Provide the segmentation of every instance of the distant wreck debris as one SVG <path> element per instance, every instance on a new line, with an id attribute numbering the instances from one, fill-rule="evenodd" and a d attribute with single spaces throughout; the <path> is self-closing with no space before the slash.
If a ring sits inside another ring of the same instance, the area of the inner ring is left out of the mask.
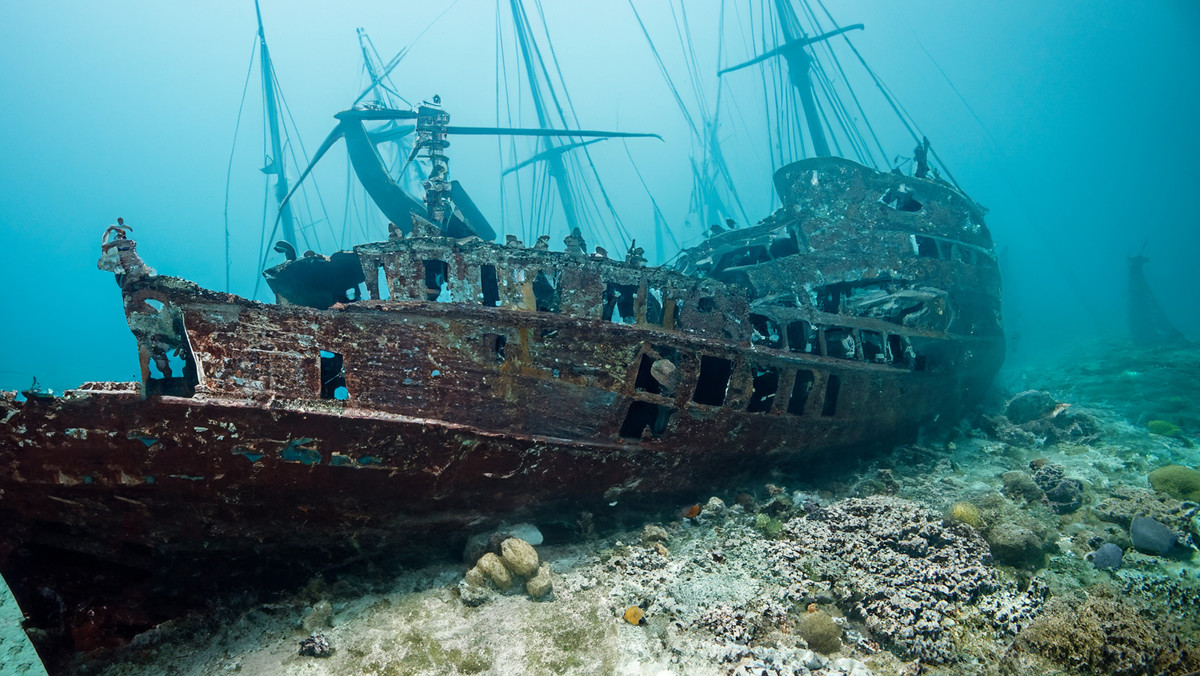
<path id="1" fill-rule="evenodd" d="M 1181 342 L 1184 338 L 1183 334 L 1171 324 L 1158 302 L 1145 277 L 1144 268 L 1149 258 L 1140 253 L 1128 257 L 1129 321 L 1130 334 L 1135 346 L 1144 347 Z"/>

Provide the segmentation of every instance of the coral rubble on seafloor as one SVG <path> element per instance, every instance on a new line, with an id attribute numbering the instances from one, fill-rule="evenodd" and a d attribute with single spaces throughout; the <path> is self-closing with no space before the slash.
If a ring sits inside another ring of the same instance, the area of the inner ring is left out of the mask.
<path id="1" fill-rule="evenodd" d="M 681 674 L 756 676 L 908 674 L 1184 674 L 1200 668 L 1200 507 L 1194 500 L 1197 455 L 1191 440 L 1200 420 L 1186 373 L 1200 378 L 1200 358 L 1186 350 L 1081 352 L 1067 370 L 1040 369 L 973 421 L 825 474 L 750 478 L 722 498 L 699 496 L 637 522 L 603 530 L 593 515 L 562 515 L 577 536 L 546 538 L 529 524 L 480 534 L 468 543 L 463 562 L 436 562 L 384 578 L 352 576 L 219 617 L 191 616 L 159 627 L 87 666 L 86 673 L 107 675 L 244 673 L 263 674 Z M 1172 430 L 1149 422 L 1172 420 Z"/>

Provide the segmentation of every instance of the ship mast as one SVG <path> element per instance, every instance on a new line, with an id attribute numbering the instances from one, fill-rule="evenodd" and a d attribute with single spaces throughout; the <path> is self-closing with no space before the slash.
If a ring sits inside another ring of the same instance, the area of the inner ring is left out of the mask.
<path id="1" fill-rule="evenodd" d="M 830 157 L 830 150 L 817 111 L 810 70 L 812 61 L 805 48 L 804 33 L 798 26 L 798 20 L 791 5 L 785 0 L 775 0 L 776 13 L 784 35 L 786 49 L 782 53 L 788 65 L 789 80 L 798 91 L 808 126 L 815 156 Z"/>
<path id="2" fill-rule="evenodd" d="M 297 243 L 293 216 L 290 206 L 284 202 L 289 193 L 281 138 L 277 96 L 272 64 L 264 32 L 259 2 L 255 0 L 260 48 L 260 68 L 271 142 L 271 156 L 262 170 L 264 174 L 276 176 L 275 197 L 279 207 L 283 238 L 294 247 Z"/>
<path id="3" fill-rule="evenodd" d="M 863 30 L 863 24 L 851 25 L 810 38 L 801 30 L 799 20 L 788 0 L 774 0 L 777 17 L 784 35 L 784 44 L 744 63 L 721 70 L 718 76 L 759 63 L 775 56 L 782 56 L 787 63 L 789 80 L 799 94 L 815 156 L 827 157 L 831 154 L 821 122 L 811 77 L 811 67 L 813 60 L 807 49 L 809 45 L 824 41 L 851 30 Z"/>
<path id="4" fill-rule="evenodd" d="M 534 66 L 528 30 L 529 24 L 524 9 L 519 0 L 509 0 L 525 70 L 540 128 L 549 128 L 548 115 Z M 572 232 L 579 226 L 574 199 L 561 153 L 557 151 L 558 145 L 551 137 L 544 137 L 545 150 L 544 154 L 549 174 L 556 186 L 567 224 L 568 230 Z"/>

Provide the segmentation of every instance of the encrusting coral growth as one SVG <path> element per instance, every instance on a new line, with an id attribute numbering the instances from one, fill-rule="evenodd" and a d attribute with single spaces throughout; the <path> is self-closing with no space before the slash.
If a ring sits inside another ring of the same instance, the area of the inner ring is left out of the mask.
<path id="1" fill-rule="evenodd" d="M 1145 605 L 1122 597 L 1107 585 L 1098 585 L 1082 598 L 1064 597 L 1053 599 L 1031 625 L 1019 634 L 1012 651 L 1031 650 L 1042 654 L 1061 666 L 1082 672 L 1122 675 L 1185 673 L 1200 661 L 1200 646 L 1180 640 L 1183 630 L 1172 616 L 1150 612 Z"/>

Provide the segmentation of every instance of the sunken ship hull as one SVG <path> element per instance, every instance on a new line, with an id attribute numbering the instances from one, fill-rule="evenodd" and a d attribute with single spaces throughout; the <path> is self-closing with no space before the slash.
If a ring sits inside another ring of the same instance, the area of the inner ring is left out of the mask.
<path id="1" fill-rule="evenodd" d="M 790 164 L 775 176 L 784 207 L 758 225 L 715 235 L 667 269 L 593 256 L 438 236 L 397 237 L 327 258 L 299 259 L 267 271 L 281 302 L 265 305 L 153 273 L 124 238 L 106 243 L 100 266 L 116 273 L 144 369 L 141 383 L 90 383 L 59 398 L 0 399 L 0 570 L 21 596 L 49 583 L 56 554 L 143 571 L 193 554 L 210 561 L 383 545 L 408 546 L 416 535 L 486 524 L 504 516 L 532 517 L 704 496 L 739 471 L 771 464 L 803 464 L 912 437 L 920 427 L 955 415 L 983 395 L 1003 359 L 997 266 L 980 208 L 944 182 L 880 173 L 844 160 L 826 158 Z M 334 303 L 361 280 L 369 298 Z"/>

